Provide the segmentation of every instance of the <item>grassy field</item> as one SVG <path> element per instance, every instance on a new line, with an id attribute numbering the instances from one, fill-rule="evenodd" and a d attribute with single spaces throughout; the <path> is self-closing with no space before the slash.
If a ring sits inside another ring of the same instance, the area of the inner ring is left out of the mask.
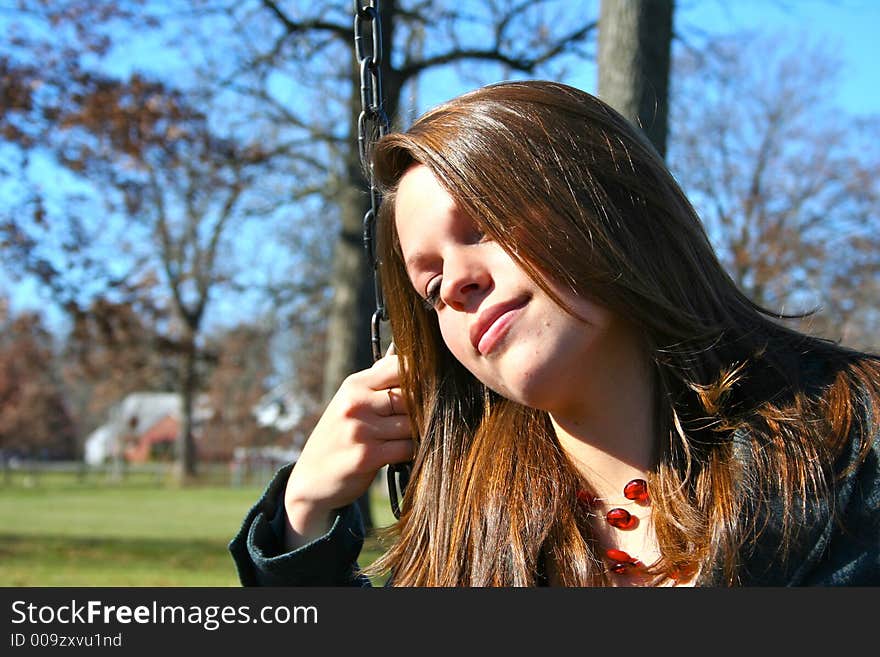
<path id="1" fill-rule="evenodd" d="M 133 478 L 122 483 L 83 481 L 68 475 L 49 475 L 35 481 L 26 477 L 7 478 L 0 483 L 0 586 L 238 586 L 238 579 L 227 546 L 248 509 L 258 499 L 263 487 L 204 486 L 181 489 Z M 373 506 L 377 524 L 387 524 L 393 519 L 381 492 L 377 489 Z M 368 539 L 361 561 L 363 566 L 379 554 L 376 540 Z"/>

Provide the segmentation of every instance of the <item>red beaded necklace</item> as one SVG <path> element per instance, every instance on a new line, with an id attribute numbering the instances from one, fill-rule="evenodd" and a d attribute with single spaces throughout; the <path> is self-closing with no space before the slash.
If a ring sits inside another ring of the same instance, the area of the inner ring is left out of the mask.
<path id="1" fill-rule="evenodd" d="M 610 571 L 616 574 L 623 574 L 631 569 L 644 567 L 643 563 L 622 550 L 610 548 L 605 550 L 605 556 L 611 562 Z M 610 526 L 623 530 L 631 530 L 638 526 L 638 518 L 622 507 L 614 507 L 605 513 L 605 520 Z M 625 498 L 643 506 L 648 506 L 650 502 L 647 483 L 644 479 L 633 479 L 624 486 L 623 493 Z M 577 492 L 578 500 L 592 512 L 602 500 L 582 489 Z"/>

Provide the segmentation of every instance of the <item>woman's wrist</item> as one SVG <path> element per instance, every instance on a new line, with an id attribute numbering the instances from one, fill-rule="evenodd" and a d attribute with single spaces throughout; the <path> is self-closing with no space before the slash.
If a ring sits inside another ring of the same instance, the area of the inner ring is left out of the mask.
<path id="1" fill-rule="evenodd" d="M 325 534 L 331 526 L 332 514 L 332 509 L 326 509 L 305 501 L 285 500 L 286 517 L 285 530 L 285 547 L 291 551 Z"/>

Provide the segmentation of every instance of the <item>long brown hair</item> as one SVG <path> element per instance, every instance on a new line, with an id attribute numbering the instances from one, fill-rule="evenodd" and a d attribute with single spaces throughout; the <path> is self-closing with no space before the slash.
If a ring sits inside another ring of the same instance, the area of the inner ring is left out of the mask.
<path id="1" fill-rule="evenodd" d="M 396 346 L 404 364 L 403 381 L 417 434 L 414 468 L 390 550 L 374 564 L 372 572 L 390 571 L 395 585 L 533 586 L 551 562 L 561 584 L 577 586 L 608 584 L 590 526 L 574 501 L 582 480 L 558 444 L 547 414 L 509 401 L 488 389 L 455 360 L 442 341 L 434 313 L 427 311 L 407 278 L 394 226 L 393 203 L 397 182 L 412 164 L 425 164 L 478 227 L 507 250 L 529 276 L 558 302 L 547 279 L 594 300 L 635 325 L 651 358 L 660 464 L 650 475 L 654 524 L 662 557 L 655 570 L 659 581 L 674 569 L 699 569 L 726 583 L 738 583 L 738 568 L 755 537 L 771 525 L 779 534 L 781 562 L 796 543 L 799 520 L 809 500 L 825 498 L 834 484 L 833 463 L 851 435 L 866 437 L 879 416 L 877 360 L 791 330 L 742 294 L 719 263 L 697 215 L 660 158 L 638 131 L 607 105 L 585 92 L 555 82 L 531 81 L 494 84 L 459 97 L 423 115 L 408 131 L 385 136 L 376 146 L 373 165 L 384 189 L 379 238 L 382 280 Z M 782 511 L 769 512 L 772 500 L 782 500 Z"/>

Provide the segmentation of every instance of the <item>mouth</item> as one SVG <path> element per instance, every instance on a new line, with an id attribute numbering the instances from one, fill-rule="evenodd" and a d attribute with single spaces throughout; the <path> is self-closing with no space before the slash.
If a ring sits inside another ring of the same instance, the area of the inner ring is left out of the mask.
<path id="1" fill-rule="evenodd" d="M 471 328 L 470 333 L 471 342 L 475 349 L 482 355 L 487 355 L 508 331 L 512 322 L 529 300 L 526 295 L 512 300 L 491 306 L 480 314 L 477 320 Z"/>

